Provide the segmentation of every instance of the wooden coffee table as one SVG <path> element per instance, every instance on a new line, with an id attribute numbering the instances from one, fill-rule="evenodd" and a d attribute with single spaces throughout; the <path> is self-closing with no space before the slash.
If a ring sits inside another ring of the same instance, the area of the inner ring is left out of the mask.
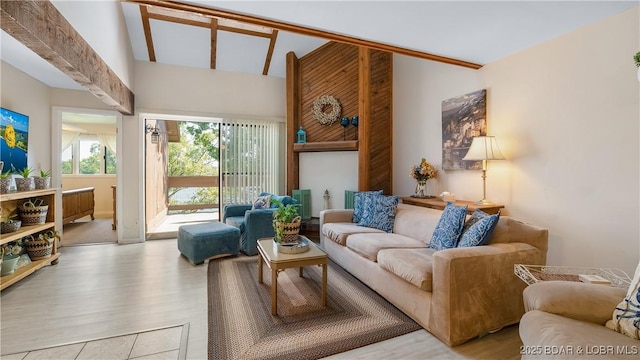
<path id="1" fill-rule="evenodd" d="M 303 267 L 308 266 L 317 265 L 322 266 L 322 288 L 321 305 L 326 307 L 327 287 L 327 254 L 311 241 L 309 241 L 309 250 L 303 253 L 293 254 L 289 254 L 279 253 L 273 249 L 273 238 L 264 238 L 258 240 L 257 245 L 258 251 L 260 255 L 258 261 L 258 282 L 263 284 L 263 261 L 271 270 L 271 311 L 272 315 L 277 315 L 277 281 L 278 273 L 288 268 L 299 267 L 299 276 L 303 277 Z"/>

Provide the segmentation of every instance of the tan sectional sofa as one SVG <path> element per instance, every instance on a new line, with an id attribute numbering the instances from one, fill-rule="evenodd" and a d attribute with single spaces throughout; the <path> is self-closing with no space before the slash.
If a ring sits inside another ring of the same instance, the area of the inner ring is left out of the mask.
<path id="1" fill-rule="evenodd" d="M 519 321 L 524 312 L 522 293 L 526 284 L 513 274 L 513 264 L 546 264 L 548 230 L 524 223 L 506 216 L 500 218 L 489 244 L 484 246 L 451 249 L 436 251 L 426 247 L 443 211 L 404 204 L 398 204 L 392 233 L 360 226 L 352 222 L 353 210 L 326 209 L 320 213 L 321 245 L 331 259 L 381 295 L 449 346 L 455 346 L 476 337 Z"/>

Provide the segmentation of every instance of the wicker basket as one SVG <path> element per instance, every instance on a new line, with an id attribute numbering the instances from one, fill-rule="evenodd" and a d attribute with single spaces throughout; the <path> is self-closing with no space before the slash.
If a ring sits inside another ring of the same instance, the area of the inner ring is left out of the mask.
<path id="1" fill-rule="evenodd" d="M 23 225 L 45 224 L 48 210 L 48 205 L 38 206 L 28 206 L 22 205 L 18 207 L 19 215 L 22 221 Z"/>
<path id="2" fill-rule="evenodd" d="M 11 222 L 4 222 L 0 223 L 0 233 L 3 234 L 14 232 L 20 229 L 22 221 L 18 220 L 14 220 Z"/>
<path id="3" fill-rule="evenodd" d="M 301 224 L 301 217 L 297 216 L 291 223 L 286 223 L 276 222 L 276 228 L 282 228 L 282 238 L 277 240 L 283 243 L 293 243 L 298 241 L 298 235 L 300 230 Z M 278 230 L 276 233 L 276 237 L 279 232 Z"/>
<path id="4" fill-rule="evenodd" d="M 25 243 L 26 250 L 29 256 L 32 261 L 39 260 L 51 257 L 53 247 L 55 240 L 55 234 L 50 231 L 48 233 L 42 234 L 36 239 L 29 235 L 29 239 Z"/>

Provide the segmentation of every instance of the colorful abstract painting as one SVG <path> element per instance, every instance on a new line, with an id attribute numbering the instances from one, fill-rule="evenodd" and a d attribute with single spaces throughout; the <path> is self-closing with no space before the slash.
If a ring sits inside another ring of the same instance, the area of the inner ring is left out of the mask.
<path id="1" fill-rule="evenodd" d="M 2 108 L 0 108 L 0 160 L 4 162 L 4 172 L 9 171 L 13 172 L 21 170 L 27 166 L 28 148 L 28 132 L 29 116 Z"/>
<path id="2" fill-rule="evenodd" d="M 442 163 L 443 170 L 481 169 L 481 161 L 463 161 L 462 159 L 466 154 L 471 144 L 473 137 L 486 135 L 486 89 L 478 91 L 443 101 L 442 104 L 442 136 L 443 140 Z"/>

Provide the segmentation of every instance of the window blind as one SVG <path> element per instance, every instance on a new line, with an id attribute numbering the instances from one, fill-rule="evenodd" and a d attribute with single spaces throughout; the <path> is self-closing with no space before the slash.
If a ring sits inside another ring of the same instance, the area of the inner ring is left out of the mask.
<path id="1" fill-rule="evenodd" d="M 220 128 L 220 143 L 222 192 L 221 200 L 223 205 L 229 204 L 252 203 L 261 192 L 278 193 L 280 187 L 281 172 L 283 161 L 280 148 L 284 134 L 284 127 L 282 123 L 270 121 L 234 120 L 225 119 Z"/>

